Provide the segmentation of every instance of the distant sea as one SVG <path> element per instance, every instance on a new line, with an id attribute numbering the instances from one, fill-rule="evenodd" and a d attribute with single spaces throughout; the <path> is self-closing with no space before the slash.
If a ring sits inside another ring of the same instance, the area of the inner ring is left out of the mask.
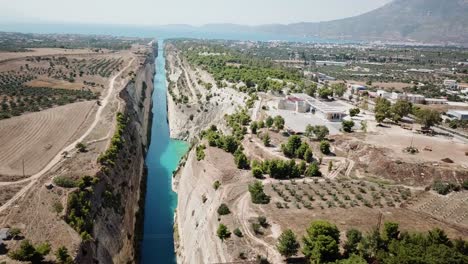
<path id="1" fill-rule="evenodd" d="M 18 24 L 9 23 L 11 24 L 0 23 L 0 31 L 7 32 L 33 33 L 48 34 L 82 34 L 105 35 L 132 37 L 146 37 L 163 39 L 178 38 L 218 39 L 232 40 L 269 41 L 303 42 L 326 43 L 342 43 L 345 41 L 339 40 L 327 40 L 318 38 L 304 37 L 298 37 L 263 33 L 247 32 L 237 32 L 231 31 L 227 32 L 223 32 L 219 30 L 213 31 L 206 31 L 201 28 L 182 26 L 138 26 L 116 25 L 69 24 L 51 24 L 39 23 L 35 24 L 31 23 Z"/>

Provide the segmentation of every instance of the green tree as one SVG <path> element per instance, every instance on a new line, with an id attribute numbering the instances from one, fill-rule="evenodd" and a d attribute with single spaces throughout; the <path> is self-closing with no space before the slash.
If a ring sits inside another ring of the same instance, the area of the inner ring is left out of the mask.
<path id="1" fill-rule="evenodd" d="M 266 134 L 264 135 L 262 140 L 264 145 L 264 146 L 269 147 L 270 145 L 270 140 L 271 140 L 269 135 L 268 133 L 264 133 Z"/>
<path id="2" fill-rule="evenodd" d="M 266 120 L 265 119 L 265 124 L 267 128 L 271 128 L 273 126 L 274 120 L 271 116 L 268 116 Z"/>
<path id="3" fill-rule="evenodd" d="M 342 123 L 342 129 L 344 132 L 351 133 L 353 128 L 355 124 L 353 121 L 351 121 L 343 120 Z"/>
<path id="4" fill-rule="evenodd" d="M 333 91 L 330 89 L 326 87 L 319 89 L 318 92 L 319 96 L 323 99 L 327 99 L 331 96 L 333 95 Z"/>
<path id="5" fill-rule="evenodd" d="M 258 123 L 254 121 L 255 122 L 251 122 L 250 127 L 250 128 L 252 132 L 252 134 L 257 134 L 258 124 Z"/>
<path id="6" fill-rule="evenodd" d="M 71 257 L 68 252 L 68 250 L 66 247 L 62 246 L 56 250 L 55 255 L 57 259 L 58 263 L 63 264 L 69 264 L 73 263 L 73 261 Z"/>
<path id="7" fill-rule="evenodd" d="M 14 251 L 10 251 L 8 254 L 9 257 L 15 260 L 22 261 L 29 261 L 33 263 L 40 263 L 43 261 L 44 257 L 50 253 L 50 244 L 48 243 L 44 243 L 40 244 L 35 247 L 29 240 L 23 240 L 20 245 L 18 249 Z"/>
<path id="8" fill-rule="evenodd" d="M 353 117 L 359 114 L 360 113 L 360 109 L 358 108 L 353 108 L 349 110 L 350 116 Z"/>
<path id="9" fill-rule="evenodd" d="M 398 239 L 400 233 L 399 229 L 399 225 L 398 223 L 390 222 L 385 222 L 384 225 L 384 230 L 383 237 L 386 241 L 390 241 L 396 239 Z"/>
<path id="10" fill-rule="evenodd" d="M 268 204 L 270 201 L 270 197 L 264 193 L 263 184 L 259 181 L 255 181 L 254 183 L 248 186 L 248 189 L 250 193 L 252 202 L 255 204 Z"/>
<path id="11" fill-rule="evenodd" d="M 281 255 L 287 258 L 296 255 L 300 246 L 299 242 L 297 240 L 296 236 L 292 230 L 288 229 L 287 228 L 280 236 L 278 240 L 277 247 L 278 250 Z"/>
<path id="12" fill-rule="evenodd" d="M 248 169 L 249 167 L 249 162 L 246 156 L 242 151 L 243 150 L 237 149 L 234 155 L 235 162 L 237 166 L 237 168 L 242 169 Z"/>
<path id="13" fill-rule="evenodd" d="M 222 140 L 222 144 L 221 148 L 227 152 L 232 153 L 233 153 L 238 149 L 239 143 L 235 137 L 233 136 L 224 136 Z"/>
<path id="14" fill-rule="evenodd" d="M 231 213 L 228 207 L 225 203 L 223 203 L 218 207 L 217 212 L 220 215 L 226 215 Z"/>
<path id="15" fill-rule="evenodd" d="M 309 166 L 307 170 L 306 171 L 306 176 L 311 177 L 318 177 L 322 176 L 322 174 L 317 163 L 318 162 L 312 162 Z"/>
<path id="16" fill-rule="evenodd" d="M 336 226 L 325 221 L 319 220 L 311 223 L 303 240 L 304 243 L 303 250 L 304 255 L 309 259 L 311 263 L 323 263 L 335 261 L 339 256 L 339 240 L 340 232 Z"/>
<path id="17" fill-rule="evenodd" d="M 256 166 L 252 168 L 252 173 L 253 177 L 257 178 L 258 179 L 264 178 L 263 177 L 263 172 L 261 168 L 257 166 Z"/>
<path id="18" fill-rule="evenodd" d="M 308 138 L 312 138 L 314 135 L 314 127 L 311 125 L 309 123 L 306 127 L 305 131 L 304 136 Z"/>
<path id="19" fill-rule="evenodd" d="M 344 83 L 336 83 L 338 84 L 333 84 L 331 87 L 335 96 L 338 97 L 342 97 L 346 91 L 346 87 Z"/>
<path id="20" fill-rule="evenodd" d="M 224 224 L 219 224 L 217 231 L 217 236 L 223 241 L 228 238 L 230 237 L 231 233 L 228 229 Z"/>
<path id="21" fill-rule="evenodd" d="M 311 149 L 309 147 L 309 150 L 308 148 L 304 154 L 304 158 L 303 159 L 308 163 L 312 162 L 313 160 L 313 154 Z"/>
<path id="22" fill-rule="evenodd" d="M 398 100 L 391 108 L 391 117 L 394 122 L 398 122 L 401 121 L 402 118 L 410 114 L 412 111 L 413 106 L 412 105 L 410 102 L 402 100 Z"/>
<path id="23" fill-rule="evenodd" d="M 379 98 L 376 99 L 375 104 L 375 117 L 377 122 L 380 123 L 387 118 L 390 118 L 391 116 L 391 103 L 387 99 L 379 97 Z"/>
<path id="24" fill-rule="evenodd" d="M 345 256 L 349 256 L 353 254 L 358 254 L 358 246 L 362 239 L 362 233 L 359 231 L 355 229 L 351 229 L 347 231 L 346 236 L 347 240 L 344 246 L 344 250 Z"/>
<path id="25" fill-rule="evenodd" d="M 309 148 L 310 150 L 310 146 L 305 142 L 302 142 L 299 148 L 297 149 L 296 149 L 295 153 L 295 157 L 303 159 L 302 158 L 304 157 L 305 153 Z"/>
<path id="26" fill-rule="evenodd" d="M 294 136 L 289 137 L 287 143 L 282 145 L 282 150 L 284 154 L 288 157 L 295 157 L 296 151 L 300 146 L 301 146 L 302 142 L 300 137 L 296 135 L 292 135 Z"/>
<path id="27" fill-rule="evenodd" d="M 432 126 L 440 124 L 441 120 L 442 120 L 439 112 L 435 110 L 429 109 L 417 109 L 415 112 L 417 122 L 423 126 L 423 128 L 429 129 Z"/>
<path id="28" fill-rule="evenodd" d="M 320 149 L 323 154 L 327 155 L 331 153 L 330 148 L 330 143 L 328 141 L 322 140 L 320 143 Z"/>
<path id="29" fill-rule="evenodd" d="M 325 126 L 315 126 L 313 131 L 315 135 L 316 139 L 320 141 L 325 139 L 329 134 L 329 129 Z"/>
<path id="30" fill-rule="evenodd" d="M 307 168 L 307 165 L 305 161 L 301 161 L 298 167 L 298 168 L 300 175 L 303 175 L 305 172 Z"/>
<path id="31" fill-rule="evenodd" d="M 277 128 L 275 129 L 282 130 L 284 127 L 285 122 L 284 118 L 278 115 L 274 119 L 274 126 Z"/>

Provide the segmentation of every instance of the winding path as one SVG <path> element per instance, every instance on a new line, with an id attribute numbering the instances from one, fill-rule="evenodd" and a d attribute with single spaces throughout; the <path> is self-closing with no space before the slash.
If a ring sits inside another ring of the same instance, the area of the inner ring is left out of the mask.
<path id="1" fill-rule="evenodd" d="M 128 64 L 128 65 L 110 79 L 109 88 L 105 97 L 101 101 L 101 105 L 96 112 L 93 122 L 82 136 L 61 150 L 57 154 L 42 170 L 28 178 L 13 182 L 0 182 L 0 187 L 29 182 L 25 187 L 24 187 L 17 193 L 8 201 L 0 207 L 0 214 L 9 207 L 15 202 L 27 193 L 30 188 L 39 180 L 39 178 L 45 174 L 56 165 L 60 163 L 63 159 L 62 152 L 72 152 L 75 148 L 76 144 L 83 141 L 95 128 L 102 119 L 103 118 L 102 114 L 104 110 L 108 104 L 110 99 L 115 92 L 115 82 L 118 77 L 125 71 L 130 67 L 134 60 L 134 57 Z"/>

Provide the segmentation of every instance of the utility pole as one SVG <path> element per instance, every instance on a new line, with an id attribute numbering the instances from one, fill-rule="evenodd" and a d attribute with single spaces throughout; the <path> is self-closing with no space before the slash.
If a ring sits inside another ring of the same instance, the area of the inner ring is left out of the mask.
<path id="1" fill-rule="evenodd" d="M 22 164 L 23 178 L 25 177 L 25 170 L 24 159 L 22 159 Z"/>

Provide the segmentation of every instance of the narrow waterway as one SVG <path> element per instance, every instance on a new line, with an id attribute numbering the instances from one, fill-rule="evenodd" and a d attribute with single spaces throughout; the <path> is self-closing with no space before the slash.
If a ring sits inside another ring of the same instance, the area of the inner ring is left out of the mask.
<path id="1" fill-rule="evenodd" d="M 142 248 L 141 263 L 148 264 L 155 264 L 176 263 L 174 248 L 173 229 L 174 211 L 177 205 L 177 196 L 172 190 L 171 186 L 172 178 L 172 173 L 176 168 L 181 158 L 188 149 L 188 144 L 183 141 L 174 140 L 170 139 L 169 128 L 167 121 L 166 90 L 167 88 L 163 42 L 161 39 L 158 44 L 158 56 L 156 59 L 156 64 L 155 87 L 153 95 L 153 118 L 151 136 L 151 143 L 147 154 L 146 161 L 148 168 L 147 188 L 145 209 L 144 230 Z"/>

